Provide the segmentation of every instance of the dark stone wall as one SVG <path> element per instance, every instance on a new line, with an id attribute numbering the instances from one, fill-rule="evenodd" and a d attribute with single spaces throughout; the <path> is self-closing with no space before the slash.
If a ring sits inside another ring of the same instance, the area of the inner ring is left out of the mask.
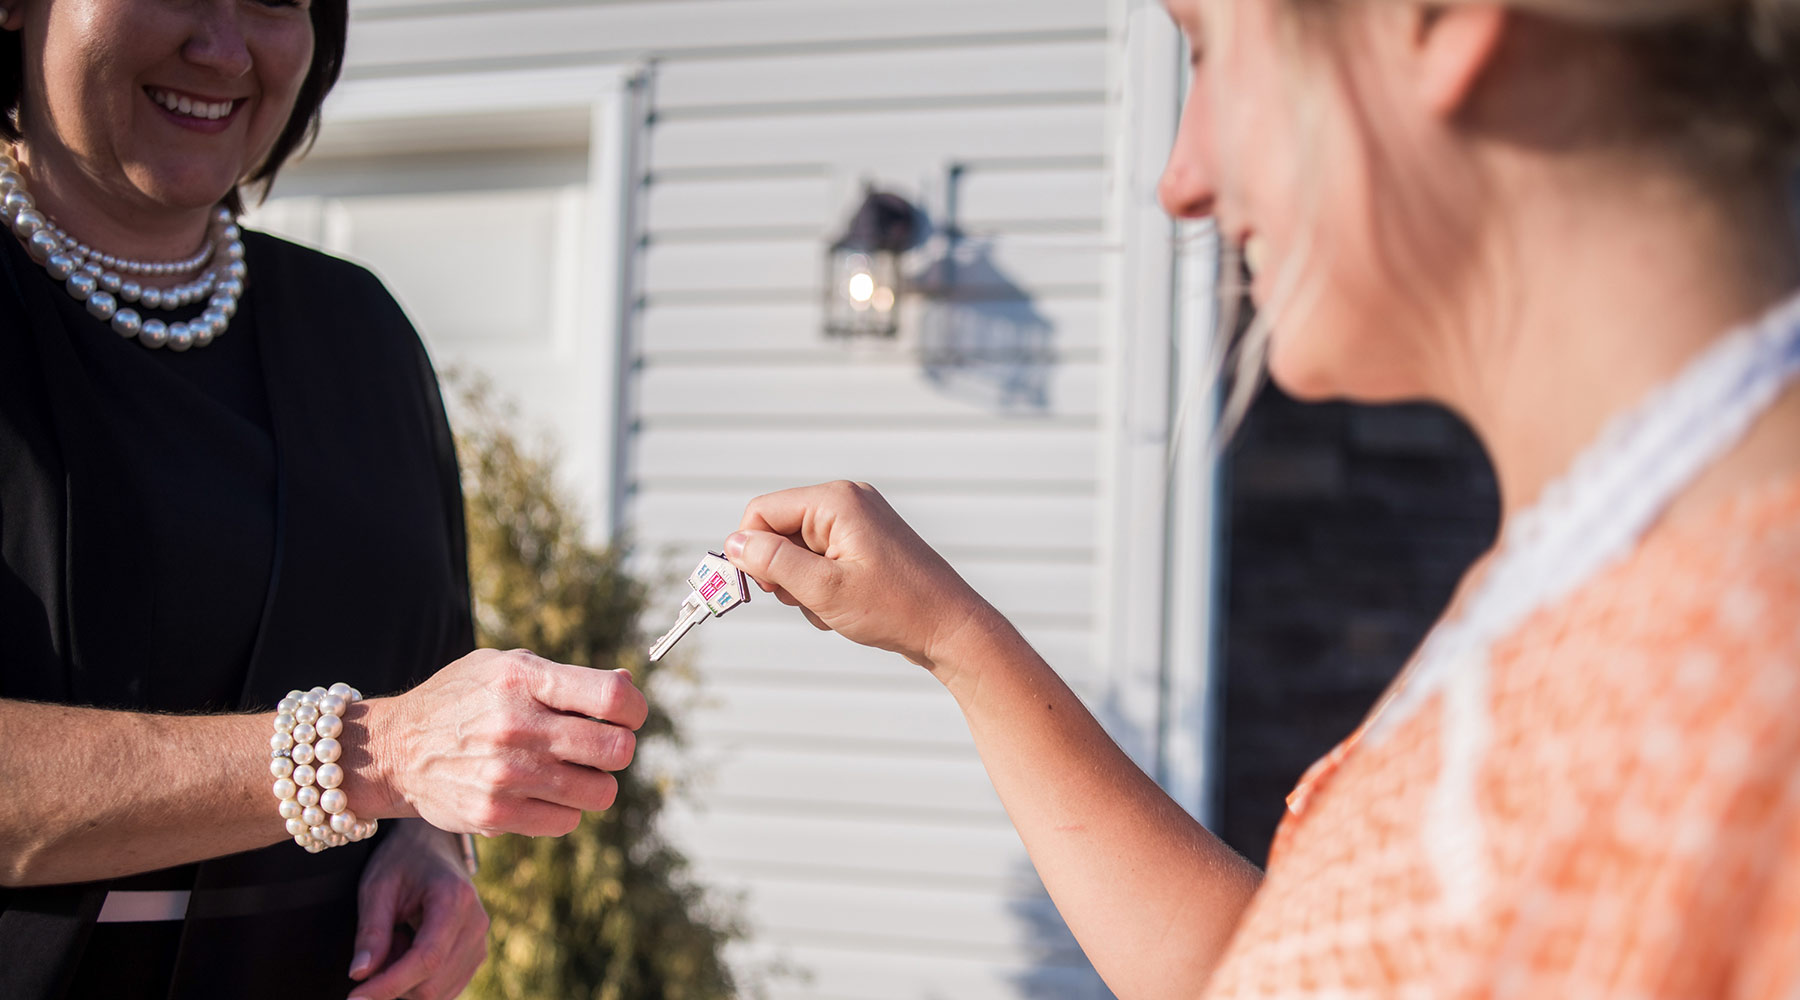
<path id="1" fill-rule="evenodd" d="M 1499 505 L 1490 469 L 1475 439 L 1453 415 L 1431 406 L 1373 407 L 1298 404 L 1271 387 L 1259 398 L 1227 459 L 1227 556 L 1221 836 L 1261 865 L 1288 792 L 1306 768 L 1354 729 L 1439 615 L 1466 567 L 1493 542 Z"/>

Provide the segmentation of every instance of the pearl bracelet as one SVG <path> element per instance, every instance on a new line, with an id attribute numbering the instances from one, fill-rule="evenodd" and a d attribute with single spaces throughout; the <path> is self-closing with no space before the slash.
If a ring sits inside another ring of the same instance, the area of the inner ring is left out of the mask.
<path id="1" fill-rule="evenodd" d="M 363 699 L 359 691 L 340 681 L 329 688 L 315 687 L 309 691 L 292 690 L 278 703 L 271 742 L 272 758 L 270 767 L 280 814 L 296 843 L 312 853 L 366 839 L 378 830 L 378 820 L 360 820 L 350 809 L 346 794 L 340 787 L 345 774 L 337 762 L 343 750 L 338 740 L 343 730 L 342 716 L 349 705 Z"/>

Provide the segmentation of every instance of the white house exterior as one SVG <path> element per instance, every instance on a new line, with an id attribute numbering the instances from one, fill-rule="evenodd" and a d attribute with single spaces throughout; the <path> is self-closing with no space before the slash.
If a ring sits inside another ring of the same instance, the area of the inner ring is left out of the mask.
<path id="1" fill-rule="evenodd" d="M 569 483 L 600 533 L 629 539 L 645 572 L 681 570 L 735 527 L 746 499 L 776 488 L 838 478 L 867 479 L 1016 623 L 1187 807 L 1205 809 L 1212 555 L 1203 404 L 1171 453 L 1179 384 L 1193 384 L 1207 332 L 1207 287 L 1182 287 L 1181 240 L 1154 207 L 1153 183 L 1176 121 L 1181 43 L 1154 2 L 1104 0 L 355 0 L 348 67 L 315 154 L 290 169 L 256 223 L 370 263 L 402 298 L 441 366 L 485 371 L 564 452 Z M 860 1000 L 1106 995 L 1051 907 L 986 779 L 955 706 L 923 671 L 811 629 L 793 610 L 766 599 L 696 631 L 680 646 L 702 681 L 692 705 L 680 711 L 694 793 L 668 820 L 703 881 L 739 899 L 753 936 L 734 956 L 749 970 L 775 960 L 805 974 L 770 980 L 770 997 Z M 956 254 L 964 301 L 904 296 L 902 334 L 892 342 L 844 342 L 822 334 L 822 259 L 868 183 L 908 196 L 943 230 L 907 261 L 919 273 Z"/>

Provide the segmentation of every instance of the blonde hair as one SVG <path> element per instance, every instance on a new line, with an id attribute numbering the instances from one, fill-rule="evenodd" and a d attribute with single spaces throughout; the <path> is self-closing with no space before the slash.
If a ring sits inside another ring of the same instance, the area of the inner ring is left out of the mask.
<path id="1" fill-rule="evenodd" d="M 1635 78 L 1631 104 L 1621 110 L 1621 128 L 1693 165 L 1694 171 L 1733 183 L 1749 175 L 1770 176 L 1794 169 L 1800 153 L 1800 0 L 1501 0 L 1521 14 L 1592 32 L 1619 45 Z M 1234 247 L 1221 253 L 1219 337 L 1212 362 L 1223 383 L 1223 400 L 1214 447 L 1222 447 L 1236 433 L 1263 382 L 1274 314 L 1296 306 L 1301 260 L 1286 263 L 1275 287 L 1287 290 L 1247 323 L 1240 322 L 1240 263 Z M 1284 0 L 1291 11 L 1305 18 L 1326 17 L 1359 0 Z"/>

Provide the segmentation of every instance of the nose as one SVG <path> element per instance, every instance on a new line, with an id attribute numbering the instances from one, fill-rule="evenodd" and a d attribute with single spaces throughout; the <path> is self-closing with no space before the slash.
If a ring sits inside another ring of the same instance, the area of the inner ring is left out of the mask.
<path id="1" fill-rule="evenodd" d="M 1165 211 L 1174 218 L 1195 219 L 1211 216 L 1215 207 L 1216 190 L 1210 162 L 1204 103 L 1200 94 L 1191 92 L 1183 111 L 1176 139 L 1158 184 L 1158 200 Z"/>
<path id="2" fill-rule="evenodd" d="M 196 5 L 196 17 L 190 36 L 182 48 L 182 56 L 189 63 L 209 69 L 225 79 L 235 79 L 250 73 L 253 61 L 239 18 L 237 4 L 231 0 Z"/>

